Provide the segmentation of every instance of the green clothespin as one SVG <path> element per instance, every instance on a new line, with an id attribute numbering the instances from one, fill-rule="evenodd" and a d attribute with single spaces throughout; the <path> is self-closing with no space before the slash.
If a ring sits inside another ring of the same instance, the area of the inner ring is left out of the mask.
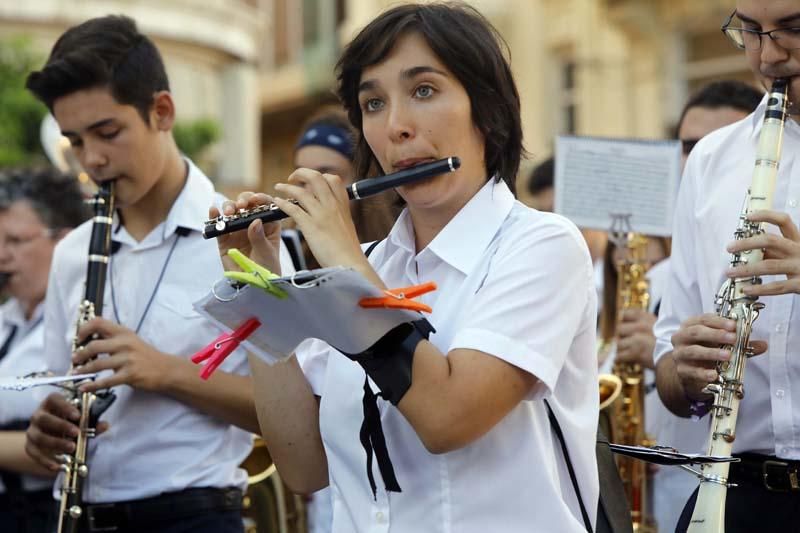
<path id="1" fill-rule="evenodd" d="M 227 254 L 242 270 L 242 272 L 234 271 L 228 271 L 224 272 L 224 277 L 243 283 L 257 287 L 274 296 L 280 299 L 284 299 L 288 297 L 287 293 L 282 289 L 272 284 L 271 281 L 280 277 L 250 259 L 237 249 L 233 248 L 228 250 Z"/>

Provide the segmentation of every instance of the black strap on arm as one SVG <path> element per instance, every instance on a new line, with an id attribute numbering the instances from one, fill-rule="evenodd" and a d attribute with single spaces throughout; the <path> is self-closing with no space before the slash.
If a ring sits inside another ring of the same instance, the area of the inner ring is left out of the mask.
<path id="1" fill-rule="evenodd" d="M 573 466 L 560 425 L 548 401 L 544 400 L 551 426 L 555 433 L 560 443 L 563 455 L 566 463 L 573 487 L 577 497 L 583 521 L 587 532 L 593 533 L 593 530 L 590 518 L 584 504 L 580 491 L 575 472 Z"/>

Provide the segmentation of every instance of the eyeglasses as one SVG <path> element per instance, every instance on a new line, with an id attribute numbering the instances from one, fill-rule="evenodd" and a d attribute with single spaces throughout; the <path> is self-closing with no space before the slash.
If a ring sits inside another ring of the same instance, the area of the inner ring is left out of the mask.
<path id="1" fill-rule="evenodd" d="M 0 235 L 0 245 L 2 245 L 12 249 L 17 249 L 40 238 L 52 238 L 57 233 L 55 229 L 45 228 L 39 232 L 28 236 L 23 236 L 11 234 Z"/>
<path id="2" fill-rule="evenodd" d="M 750 51 L 757 51 L 761 49 L 762 43 L 762 36 L 769 36 L 771 40 L 786 50 L 800 49 L 800 28 L 796 27 L 792 28 L 781 28 L 768 31 L 762 31 L 737 27 L 731 27 L 736 11 L 734 11 L 721 28 L 723 32 L 738 48 Z"/>

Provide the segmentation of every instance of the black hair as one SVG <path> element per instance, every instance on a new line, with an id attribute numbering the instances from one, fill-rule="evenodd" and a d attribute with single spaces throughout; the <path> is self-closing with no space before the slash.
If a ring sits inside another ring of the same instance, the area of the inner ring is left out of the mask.
<path id="1" fill-rule="evenodd" d="M 382 172 L 363 135 L 361 111 L 358 100 L 358 90 L 363 70 L 382 61 L 401 37 L 414 31 L 422 36 L 435 55 L 445 64 L 465 89 L 470 99 L 472 120 L 485 139 L 485 159 L 488 175 L 504 180 L 513 192 L 523 148 L 519 96 L 506 55 L 509 49 L 497 31 L 485 17 L 472 7 L 462 3 L 427 3 L 402 5 L 385 11 L 366 26 L 346 47 L 337 63 L 338 95 L 359 135 L 355 157 L 356 176 L 365 177 Z"/>
<path id="2" fill-rule="evenodd" d="M 55 230 L 74 228 L 88 219 L 90 213 L 85 204 L 79 183 L 75 176 L 63 174 L 51 167 L 17 168 L 0 172 L 0 209 L 6 209 L 16 202 L 21 201 L 28 202 L 43 224 L 47 227 Z"/>
<path id="3" fill-rule="evenodd" d="M 554 170 L 555 161 L 553 157 L 550 157 L 535 167 L 531 172 L 528 181 L 528 190 L 531 195 L 536 195 L 547 189 L 554 188 Z"/>
<path id="4" fill-rule="evenodd" d="M 55 100 L 81 90 L 107 87 L 118 103 L 135 107 L 145 122 L 149 125 L 149 112 L 156 92 L 169 90 L 169 84 L 163 61 L 157 48 L 151 40 L 139 32 L 133 19 L 119 15 L 110 15 L 104 17 L 94 18 L 67 30 L 56 42 L 46 63 L 42 70 L 33 72 L 27 78 L 26 87 L 52 111 Z"/>
<path id="5" fill-rule="evenodd" d="M 689 110 L 696 107 L 715 109 L 729 107 L 749 114 L 753 112 L 762 100 L 764 93 L 744 82 L 733 80 L 726 80 L 709 83 L 703 87 L 691 97 L 684 107 L 676 128 L 676 136 Z"/>

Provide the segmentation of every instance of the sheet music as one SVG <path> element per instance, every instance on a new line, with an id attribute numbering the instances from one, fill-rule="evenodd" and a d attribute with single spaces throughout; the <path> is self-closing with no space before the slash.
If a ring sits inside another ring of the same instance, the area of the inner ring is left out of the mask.
<path id="1" fill-rule="evenodd" d="M 611 214 L 631 214 L 631 224 L 633 231 L 659 236 L 670 236 L 672 227 L 672 220 L 680 175 L 680 143 L 676 141 L 649 141 L 566 136 L 559 136 L 556 143 L 555 170 L 555 211 L 567 217 L 580 227 L 603 230 L 608 230 L 611 224 Z"/>
<path id="2" fill-rule="evenodd" d="M 245 287 L 237 292 L 226 280 L 221 280 L 207 296 L 194 304 L 195 310 L 225 331 L 234 330 L 249 318 L 256 317 L 262 324 L 242 345 L 269 363 L 288 357 L 302 341 L 308 338 L 320 339 L 347 353 L 360 353 L 374 344 L 387 332 L 398 325 L 421 318 L 420 313 L 398 309 L 365 309 L 358 306 L 360 298 L 385 296 L 382 292 L 359 273 L 349 268 L 337 267 L 301 272 L 289 277 L 272 280 L 274 285 L 286 291 L 287 299 L 280 299 L 254 287 Z"/>

